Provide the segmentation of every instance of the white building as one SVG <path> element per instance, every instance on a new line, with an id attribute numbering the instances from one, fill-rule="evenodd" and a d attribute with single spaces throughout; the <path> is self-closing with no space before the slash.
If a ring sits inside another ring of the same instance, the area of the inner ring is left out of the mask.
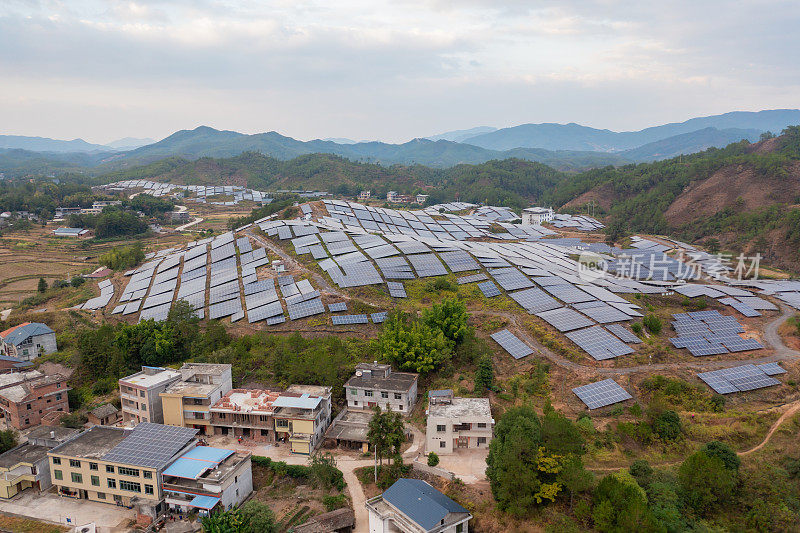
<path id="1" fill-rule="evenodd" d="M 432 451 L 440 455 L 447 454 L 452 454 L 459 449 L 487 448 L 492 439 L 494 421 L 491 414 L 489 398 L 466 398 L 454 397 L 451 390 L 445 391 L 432 391 L 429 395 L 429 403 L 427 414 L 426 443 L 428 452 Z"/>
<path id="2" fill-rule="evenodd" d="M 28 361 L 35 359 L 40 355 L 45 355 L 58 351 L 55 332 L 45 324 L 26 322 L 8 329 L 0 333 L 0 354 Z"/>
<path id="3" fill-rule="evenodd" d="M 251 453 L 198 445 L 183 454 L 164 470 L 162 476 L 165 501 L 169 508 L 181 512 L 197 511 L 202 515 L 206 515 L 213 510 L 227 510 L 239 505 L 249 496 L 253 489 L 251 457 Z"/>
<path id="4" fill-rule="evenodd" d="M 553 220 L 554 216 L 554 212 L 552 208 L 534 207 L 527 208 L 522 211 L 522 225 L 540 225 L 544 222 L 549 222 Z"/>
<path id="5" fill-rule="evenodd" d="M 405 415 L 411 411 L 416 403 L 418 375 L 413 373 L 393 372 L 390 365 L 374 363 L 361 363 L 356 367 L 355 374 L 345 385 L 346 396 L 349 409 L 364 410 L 370 410 L 376 406 L 384 410 L 390 409 Z"/>
<path id="6" fill-rule="evenodd" d="M 358 199 L 364 201 L 362 200 L 366 200 L 370 199 L 371 195 L 371 191 L 369 190 L 361 190 L 359 194 Z"/>
<path id="7" fill-rule="evenodd" d="M 381 495 L 370 499 L 365 503 L 369 514 L 369 533 L 468 533 L 469 527 L 468 523 L 472 516 L 469 511 L 422 480 L 400 478 Z"/>
<path id="8" fill-rule="evenodd" d="M 386 197 L 387 202 L 397 202 L 398 200 L 398 195 L 397 191 L 388 191 Z"/>

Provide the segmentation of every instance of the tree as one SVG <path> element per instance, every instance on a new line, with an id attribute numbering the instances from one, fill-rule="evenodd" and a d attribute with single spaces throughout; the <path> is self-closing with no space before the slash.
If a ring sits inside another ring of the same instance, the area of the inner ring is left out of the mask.
<path id="1" fill-rule="evenodd" d="M 435 467 L 439 464 L 440 460 L 438 456 L 434 451 L 430 451 L 427 456 L 427 465 L 431 467 Z"/>
<path id="2" fill-rule="evenodd" d="M 48 286 L 46 280 L 42 277 L 40 277 L 38 282 L 37 289 L 38 293 L 43 293 L 47 290 Z"/>
<path id="3" fill-rule="evenodd" d="M 662 328 L 662 323 L 661 319 L 657 316 L 653 314 L 647 314 L 642 320 L 642 322 L 647 329 L 653 334 L 657 335 L 661 332 Z"/>
<path id="4" fill-rule="evenodd" d="M 410 321 L 404 313 L 396 312 L 391 314 L 384 324 L 383 330 L 378 340 L 379 349 L 383 356 L 401 370 L 406 370 L 424 374 L 434 370 L 451 357 L 450 345 L 441 330 L 432 328 L 420 321 L 416 320 Z"/>
<path id="5" fill-rule="evenodd" d="M 653 474 L 653 469 L 645 459 L 636 459 L 629 468 L 629 472 L 641 487 L 647 488 L 652 480 Z"/>
<path id="6" fill-rule="evenodd" d="M 585 442 L 583 437 L 576 425 L 562 414 L 554 410 L 550 409 L 542 419 L 543 443 L 547 450 L 560 455 L 577 454 L 583 454 Z"/>
<path id="7" fill-rule="evenodd" d="M 441 331 L 445 338 L 449 340 L 453 346 L 460 343 L 471 330 L 468 324 L 468 316 L 464 302 L 456 298 L 447 298 L 438 304 L 434 304 L 431 308 L 423 310 L 422 317 L 423 323 L 432 329 L 437 329 Z"/>
<path id="8" fill-rule="evenodd" d="M 629 232 L 625 221 L 619 218 L 614 218 L 606 227 L 604 231 L 606 235 L 605 240 L 607 244 L 612 245 L 621 241 L 628 236 Z"/>
<path id="9" fill-rule="evenodd" d="M 201 522 L 204 533 L 249 533 L 249 529 L 244 522 L 242 518 L 241 513 L 237 508 L 232 510 L 222 511 L 214 513 L 206 517 L 201 518 Z"/>
<path id="10" fill-rule="evenodd" d="M 734 450 L 727 444 L 717 441 L 713 441 L 706 444 L 702 449 L 703 452 L 710 457 L 716 457 L 720 459 L 725 467 L 730 470 L 738 471 L 741 462 L 740 459 Z"/>
<path id="11" fill-rule="evenodd" d="M 336 466 L 336 461 L 334 456 L 330 453 L 317 452 L 311 458 L 309 468 L 310 476 L 318 485 L 328 489 L 334 488 L 338 490 L 343 490 L 345 486 L 342 472 Z"/>
<path id="12" fill-rule="evenodd" d="M 702 515 L 711 511 L 719 504 L 729 500 L 732 495 L 738 480 L 738 473 L 726 467 L 722 460 L 717 456 L 710 456 L 703 451 L 698 451 L 687 458 L 680 466 L 678 472 L 678 479 L 683 498 L 689 506 Z"/>
<path id="13" fill-rule="evenodd" d="M 528 514 L 538 505 L 554 501 L 569 482 L 571 490 L 580 491 L 585 478 L 580 472 L 583 463 L 569 463 L 575 455 L 570 451 L 582 449 L 582 438 L 575 444 L 567 442 L 568 438 L 558 414 L 544 424 L 529 406 L 520 406 L 508 410 L 499 421 L 495 429 L 495 436 L 490 445 L 486 474 L 499 509 L 520 516 Z"/>
<path id="14" fill-rule="evenodd" d="M 642 532 L 656 532 L 664 531 L 649 509 L 645 492 L 627 472 L 619 472 L 615 474 L 608 475 L 601 480 L 594 492 L 592 515 L 596 529 L 604 533 L 609 532 L 621 532 L 633 531 Z"/>
<path id="15" fill-rule="evenodd" d="M 705 241 L 705 246 L 711 255 L 717 254 L 720 250 L 720 241 L 716 238 L 712 237 Z"/>
<path id="16" fill-rule="evenodd" d="M 564 460 L 563 469 L 559 477 L 563 484 L 565 490 L 569 495 L 570 509 L 572 509 L 575 495 L 590 489 L 594 480 L 594 475 L 586 470 L 581 458 L 573 455 Z"/>
<path id="17" fill-rule="evenodd" d="M 374 408 L 374 413 L 368 425 L 368 430 L 367 437 L 368 441 L 374 448 L 381 465 L 384 457 L 393 457 L 399 454 L 400 445 L 405 441 L 405 434 L 402 417 L 399 412 L 394 412 L 389 409 L 386 411 L 382 411 L 379 405 Z"/>
<path id="18" fill-rule="evenodd" d="M 16 433 L 11 428 L 6 430 L 0 431 L 0 453 L 3 453 L 17 446 L 18 442 Z"/>
<path id="19" fill-rule="evenodd" d="M 658 436 L 664 440 L 675 440 L 681 435 L 682 429 L 679 416 L 674 411 L 668 410 L 658 415 L 653 422 L 653 430 Z"/>
<path id="20" fill-rule="evenodd" d="M 257 500 L 251 500 L 241 506 L 239 510 L 243 525 L 243 531 L 247 533 L 277 533 L 280 529 L 276 521 L 275 515 L 268 505 Z"/>
<path id="21" fill-rule="evenodd" d="M 488 356 L 484 356 L 479 361 L 475 376 L 474 388 L 476 392 L 483 393 L 494 388 L 494 375 L 491 358 Z"/>

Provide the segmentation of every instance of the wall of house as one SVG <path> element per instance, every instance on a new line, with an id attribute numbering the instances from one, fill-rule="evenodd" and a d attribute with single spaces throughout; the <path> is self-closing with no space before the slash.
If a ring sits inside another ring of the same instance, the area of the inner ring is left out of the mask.
<path id="1" fill-rule="evenodd" d="M 488 447 L 492 437 L 492 428 L 491 419 L 484 419 L 456 420 L 443 417 L 428 416 L 426 430 L 426 451 L 433 451 L 438 454 L 452 454 L 458 447 L 457 439 L 462 436 L 467 438 L 467 449 Z M 466 430 L 454 431 L 452 426 L 470 422 L 473 428 Z M 477 428 L 478 423 L 486 424 L 486 428 Z M 438 431 L 437 426 L 444 426 L 445 431 Z M 486 442 L 478 442 L 481 437 Z"/>
<path id="2" fill-rule="evenodd" d="M 67 388 L 64 381 L 44 386 L 33 388 L 29 401 L 15 402 L 3 401 L 0 408 L 7 418 L 8 424 L 18 429 L 24 429 L 40 425 L 44 416 L 55 411 L 69 413 Z"/>
<path id="3" fill-rule="evenodd" d="M 114 496 L 119 496 L 124 504 L 128 505 L 132 497 L 139 497 L 140 499 L 158 501 L 161 494 L 161 489 L 158 483 L 158 474 L 155 470 L 133 466 L 129 467 L 139 472 L 137 476 L 124 475 L 119 473 L 120 464 L 75 458 L 79 462 L 79 466 L 71 466 L 69 456 L 57 456 L 62 464 L 56 464 L 53 460 L 54 456 L 50 456 L 50 476 L 52 484 L 58 487 L 67 487 L 73 490 L 83 490 L 87 499 L 104 503 L 115 504 Z M 141 492 L 137 492 L 123 489 L 121 481 L 139 483 Z M 147 494 L 146 485 L 152 486 L 153 494 Z M 115 488 L 109 487 L 109 479 L 114 480 Z M 113 467 L 113 472 L 107 472 L 107 466 Z M 74 479 L 73 474 L 79 475 L 80 479 Z M 59 480 L 57 472 L 62 472 Z M 147 472 L 151 477 L 145 477 Z"/>

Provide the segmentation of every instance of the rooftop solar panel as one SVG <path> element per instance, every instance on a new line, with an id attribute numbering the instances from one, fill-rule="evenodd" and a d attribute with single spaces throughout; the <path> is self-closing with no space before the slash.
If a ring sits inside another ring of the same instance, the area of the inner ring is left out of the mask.
<path id="1" fill-rule="evenodd" d="M 158 424 L 143 422 L 134 427 L 130 434 L 118 444 L 102 456 L 102 460 L 109 462 L 152 468 L 159 470 L 168 464 L 175 455 L 188 445 L 199 431 L 193 428 Z"/>
<path id="2" fill-rule="evenodd" d="M 589 409 L 594 409 L 610 405 L 630 399 L 633 397 L 612 379 L 607 379 L 602 381 L 571 389 Z"/>

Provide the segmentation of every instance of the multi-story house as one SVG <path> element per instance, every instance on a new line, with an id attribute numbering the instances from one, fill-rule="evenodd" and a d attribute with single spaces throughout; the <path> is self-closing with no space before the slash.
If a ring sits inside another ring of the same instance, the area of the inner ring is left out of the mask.
<path id="1" fill-rule="evenodd" d="M 165 469 L 162 476 L 165 501 L 169 508 L 181 512 L 198 511 L 200 515 L 206 515 L 215 510 L 226 510 L 238 506 L 249 496 L 253 489 L 251 459 L 251 453 L 203 446 L 197 446 L 186 452 Z"/>
<path id="2" fill-rule="evenodd" d="M 180 369 L 181 379 L 169 386 L 160 395 L 165 424 L 186 427 L 192 427 L 200 430 L 207 435 L 214 434 L 211 424 L 210 407 L 221 399 L 223 395 L 232 389 L 231 364 L 186 363 Z"/>
<path id="3" fill-rule="evenodd" d="M 53 374 L 47 375 L 37 370 L 31 370 L 25 372 L 0 375 L 0 412 L 6 420 L 8 425 L 19 430 L 37 426 L 43 423 L 48 424 L 57 423 L 63 415 L 69 412 L 67 378 L 60 374 Z"/>
<path id="4" fill-rule="evenodd" d="M 275 442 L 276 438 L 275 427 L 273 416 L 273 403 L 281 393 L 273 390 L 256 390 L 232 389 L 210 408 L 211 424 L 215 435 L 223 435 L 255 440 L 259 442 Z"/>
<path id="5" fill-rule="evenodd" d="M 165 391 L 167 387 L 181 378 L 181 373 L 175 370 L 158 367 L 143 366 L 141 371 L 119 380 L 122 417 L 123 424 L 133 425 L 143 422 L 163 423 L 164 419 L 160 394 Z"/>
<path id="6" fill-rule="evenodd" d="M 103 426 L 94 426 L 79 435 L 49 451 L 51 481 L 60 496 L 132 507 L 136 507 L 141 518 L 155 519 L 165 511 L 162 477 L 164 470 L 177 459 L 196 446 L 196 429 L 175 427 L 143 422 L 132 429 Z"/>
<path id="7" fill-rule="evenodd" d="M 362 363 L 357 365 L 354 376 L 349 379 L 345 386 L 348 409 L 357 410 L 369 410 L 377 406 L 384 410 L 390 409 L 405 414 L 410 413 L 416 404 L 418 375 L 413 373 L 393 372 L 390 365 L 374 363 Z"/>
<path id="8" fill-rule="evenodd" d="M 49 466 L 48 453 L 52 448 L 79 434 L 79 430 L 52 426 L 41 426 L 26 434 L 27 442 L 13 448 L 0 455 L 0 498 L 8 499 L 27 489 L 31 489 L 35 491 L 45 491 L 52 485 Z"/>
<path id="9" fill-rule="evenodd" d="M 330 422 L 331 416 L 331 387 L 300 385 L 293 385 L 272 402 L 276 433 L 278 439 L 290 443 L 292 453 L 310 455 L 320 442 Z"/>
<path id="10" fill-rule="evenodd" d="M 426 442 L 428 452 L 432 451 L 438 454 L 453 454 L 457 449 L 487 448 L 492 438 L 494 422 L 492 418 L 489 398 L 466 398 L 454 397 L 451 390 L 445 391 L 431 391 L 427 414 Z"/>
<path id="11" fill-rule="evenodd" d="M 3 355 L 29 361 L 43 355 L 57 351 L 57 345 L 55 332 L 45 324 L 25 322 L 0 333 L 0 339 Z"/>

